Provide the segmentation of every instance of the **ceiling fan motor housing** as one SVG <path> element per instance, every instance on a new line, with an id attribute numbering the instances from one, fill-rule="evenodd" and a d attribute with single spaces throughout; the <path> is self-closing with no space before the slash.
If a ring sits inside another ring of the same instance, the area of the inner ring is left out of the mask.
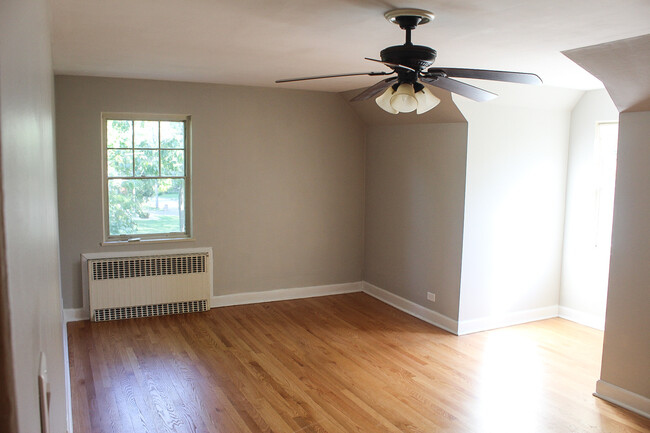
<path id="1" fill-rule="evenodd" d="M 435 50 L 429 47 L 417 45 L 399 45 L 386 48 L 380 52 L 381 60 L 387 62 L 407 66 L 419 72 L 431 66 L 435 61 L 437 53 Z"/>

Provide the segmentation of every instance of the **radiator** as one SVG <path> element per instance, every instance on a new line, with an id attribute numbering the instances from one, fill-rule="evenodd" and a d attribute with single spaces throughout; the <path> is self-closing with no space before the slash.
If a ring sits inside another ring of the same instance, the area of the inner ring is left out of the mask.
<path id="1" fill-rule="evenodd" d="M 204 311 L 208 311 L 211 294 L 211 256 L 207 251 L 202 253 L 153 255 L 132 257 L 110 257 L 88 260 L 88 284 L 90 313 L 92 321 L 101 321 Z"/>

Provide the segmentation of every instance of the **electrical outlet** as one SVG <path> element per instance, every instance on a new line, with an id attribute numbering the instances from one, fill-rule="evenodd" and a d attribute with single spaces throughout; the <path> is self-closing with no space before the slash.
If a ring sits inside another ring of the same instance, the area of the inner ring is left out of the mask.
<path id="1" fill-rule="evenodd" d="M 427 299 L 430 301 L 435 302 L 436 298 L 436 294 L 431 292 L 427 292 Z"/>

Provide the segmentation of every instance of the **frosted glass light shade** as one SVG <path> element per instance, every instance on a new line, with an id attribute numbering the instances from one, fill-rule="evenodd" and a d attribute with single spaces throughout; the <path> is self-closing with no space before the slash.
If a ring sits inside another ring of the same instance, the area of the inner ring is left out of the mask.
<path id="1" fill-rule="evenodd" d="M 375 99 L 377 105 L 385 111 L 392 114 L 398 114 L 398 111 L 393 108 L 390 103 L 392 97 L 395 92 L 391 86 L 381 95 Z"/>
<path id="2" fill-rule="evenodd" d="M 414 93 L 414 88 L 412 84 L 400 84 L 395 91 L 391 85 L 385 92 L 375 99 L 377 105 L 385 111 L 392 114 L 397 114 L 400 112 L 411 112 L 416 110 L 417 114 L 425 113 L 435 107 L 440 103 L 440 99 L 435 96 L 427 87 L 423 87 L 420 91 Z"/>
<path id="3" fill-rule="evenodd" d="M 412 84 L 402 83 L 397 89 L 390 99 L 390 103 L 391 107 L 399 112 L 410 112 L 415 111 L 418 105 L 418 102 L 415 96 L 413 86 Z"/>
<path id="4" fill-rule="evenodd" d="M 417 100 L 417 114 L 422 114 L 430 110 L 436 106 L 440 103 L 440 99 L 435 96 L 427 87 L 423 87 L 423 89 L 415 93 L 415 97 Z"/>

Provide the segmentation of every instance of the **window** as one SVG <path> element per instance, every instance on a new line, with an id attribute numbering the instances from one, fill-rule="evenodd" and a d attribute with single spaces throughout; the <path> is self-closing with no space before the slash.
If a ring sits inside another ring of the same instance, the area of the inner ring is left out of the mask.
<path id="1" fill-rule="evenodd" d="M 190 153 L 190 116 L 110 114 L 104 113 L 102 117 L 103 131 L 104 237 L 106 242 L 121 241 L 153 240 L 189 238 L 191 234 Z"/>

